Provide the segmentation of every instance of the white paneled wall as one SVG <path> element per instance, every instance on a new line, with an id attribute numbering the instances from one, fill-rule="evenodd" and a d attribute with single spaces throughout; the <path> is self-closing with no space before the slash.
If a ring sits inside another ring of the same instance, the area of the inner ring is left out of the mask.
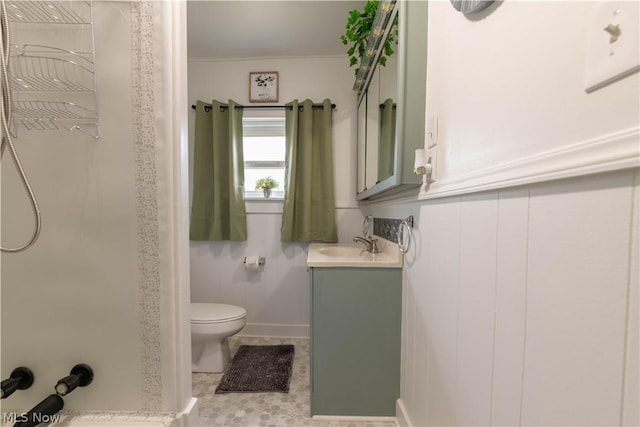
<path id="1" fill-rule="evenodd" d="M 526 317 L 527 256 L 529 193 L 528 189 L 502 190 L 498 195 L 496 271 L 494 357 L 494 366 L 491 413 L 493 425 L 510 426 L 519 424 L 521 393 L 512 391 L 522 389 L 522 366 L 524 355 Z"/>
<path id="2" fill-rule="evenodd" d="M 414 244 L 407 257 L 404 285 L 401 414 L 409 425 L 533 425 L 556 426 L 638 424 L 638 325 L 638 172 L 631 170 L 445 199 L 394 206 L 379 204 L 370 209 L 375 216 L 396 217 L 415 215 Z"/>
<path id="3" fill-rule="evenodd" d="M 640 425 L 640 380 L 640 348 L 639 338 L 640 334 L 640 318 L 639 313 L 640 289 L 638 285 L 640 281 L 640 246 L 637 241 L 631 247 L 631 261 L 628 313 L 627 326 L 628 324 L 625 363 L 625 380 L 622 422 L 623 426 L 635 426 Z M 632 235 L 636 239 L 640 231 L 640 173 L 636 173 L 635 196 L 632 212 L 633 222 Z"/>
<path id="4" fill-rule="evenodd" d="M 524 368 L 522 420 L 528 425 L 610 425 L 619 423 L 622 386 L 629 278 L 631 214 L 633 174 L 613 174 L 599 179 L 580 180 L 542 186 L 533 189 L 530 196 L 528 254 L 526 336 Z"/>
<path id="5" fill-rule="evenodd" d="M 490 408 L 491 396 L 495 303 L 498 202 L 496 192 L 466 197 L 460 207 L 460 231 L 458 293 L 457 297 L 458 309 L 456 383 L 457 423 L 463 425 L 489 425 L 491 418 Z"/>

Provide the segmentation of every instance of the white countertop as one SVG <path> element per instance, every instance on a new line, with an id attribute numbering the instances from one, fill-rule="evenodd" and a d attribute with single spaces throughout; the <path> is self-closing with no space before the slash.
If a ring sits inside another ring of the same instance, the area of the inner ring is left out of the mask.
<path id="1" fill-rule="evenodd" d="M 308 252 L 307 263 L 308 267 L 364 267 L 387 268 L 403 268 L 403 255 L 396 244 L 388 241 L 384 239 L 378 238 L 378 246 L 380 253 L 373 254 L 365 250 L 364 245 L 352 243 L 314 243 L 310 244 Z M 336 248 L 334 254 L 331 254 L 332 248 Z"/>

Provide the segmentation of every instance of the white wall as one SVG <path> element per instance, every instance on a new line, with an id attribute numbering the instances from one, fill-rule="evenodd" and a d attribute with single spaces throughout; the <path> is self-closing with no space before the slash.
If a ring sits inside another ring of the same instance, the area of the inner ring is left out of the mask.
<path id="1" fill-rule="evenodd" d="M 585 92 L 586 63 L 589 31 L 601 31 L 589 22 L 595 2 L 554 1 L 550 2 L 520 1 L 496 2 L 488 11 L 473 19 L 466 18 L 443 0 L 429 3 L 429 26 L 426 116 L 438 115 L 438 180 L 424 197 L 534 182 L 639 165 L 638 128 L 640 80 L 638 73 L 589 94 Z M 624 2 L 626 14 L 638 15 L 638 2 Z M 626 37 L 639 37 L 632 30 Z"/>
<path id="2" fill-rule="evenodd" d="M 248 241 L 243 243 L 215 242 L 191 242 L 191 292 L 193 302 L 216 302 L 240 305 L 246 308 L 248 325 L 242 333 L 302 336 L 308 336 L 309 316 L 309 281 L 306 264 L 307 244 L 284 244 L 280 242 L 281 202 L 248 202 Z M 334 134 L 334 154 L 336 213 L 340 241 L 348 240 L 360 232 L 362 216 L 355 202 L 355 97 L 352 92 L 353 72 L 349 69 L 347 56 L 338 57 L 189 61 L 189 102 L 233 99 L 243 104 L 248 104 L 248 77 L 250 71 L 278 71 L 280 82 L 279 105 L 295 99 L 310 99 L 317 103 L 328 97 L 337 107 L 333 114 Z M 267 264 L 262 272 L 248 272 L 243 268 L 242 259 L 250 254 L 266 256 Z M 190 142 L 193 137 L 193 113 L 190 119 Z"/>
<path id="3" fill-rule="evenodd" d="M 541 154 L 564 153 L 563 161 L 573 162 L 582 152 L 562 149 L 625 133 L 632 163 L 638 165 L 639 74 L 587 95 L 583 85 L 587 17 L 593 2 L 502 2 L 474 21 L 456 12 L 448 2 L 430 2 L 427 96 L 427 115 L 438 114 L 438 181 L 418 197 L 432 200 L 372 203 L 365 212 L 381 217 L 415 216 L 414 244 L 406 259 L 403 284 L 402 390 L 399 404 L 401 424 L 420 425 L 638 425 L 638 270 L 640 173 L 637 168 L 554 181 L 555 174 L 531 173 L 533 185 L 502 188 L 519 181 L 499 178 L 527 176 L 529 163 L 517 161 L 539 157 L 533 166 L 543 172 L 555 166 L 554 157 Z M 449 192 L 466 192 L 485 188 L 497 190 L 442 198 Z M 502 176 L 484 173 L 489 166 L 506 173 Z"/>

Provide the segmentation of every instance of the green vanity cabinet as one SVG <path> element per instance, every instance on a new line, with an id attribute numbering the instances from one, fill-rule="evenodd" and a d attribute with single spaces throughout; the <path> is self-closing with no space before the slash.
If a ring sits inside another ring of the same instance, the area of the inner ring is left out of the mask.
<path id="1" fill-rule="evenodd" d="M 313 267 L 311 271 L 312 301 L 311 328 L 311 415 L 384 416 L 395 416 L 395 406 L 400 389 L 401 303 L 402 299 L 401 268 L 363 268 L 345 267 L 331 268 Z"/>

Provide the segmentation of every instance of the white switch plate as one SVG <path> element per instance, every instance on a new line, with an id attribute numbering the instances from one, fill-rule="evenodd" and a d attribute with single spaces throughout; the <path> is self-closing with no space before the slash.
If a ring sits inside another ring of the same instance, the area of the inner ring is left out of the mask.
<path id="1" fill-rule="evenodd" d="M 432 148 L 437 144 L 438 138 L 438 118 L 435 114 L 427 117 L 427 148 Z"/>
<path id="2" fill-rule="evenodd" d="M 640 70 L 640 1 L 600 1 L 593 6 L 590 21 L 587 26 L 588 30 L 588 43 L 586 67 L 586 92 L 589 93 L 603 87 Z M 618 25 L 619 31 L 618 39 L 604 29 L 611 25 L 614 30 Z"/>
<path id="3" fill-rule="evenodd" d="M 437 151 L 438 147 L 435 146 L 427 150 L 427 164 L 431 164 L 432 168 L 431 175 L 427 177 L 427 184 L 437 181 Z"/>

